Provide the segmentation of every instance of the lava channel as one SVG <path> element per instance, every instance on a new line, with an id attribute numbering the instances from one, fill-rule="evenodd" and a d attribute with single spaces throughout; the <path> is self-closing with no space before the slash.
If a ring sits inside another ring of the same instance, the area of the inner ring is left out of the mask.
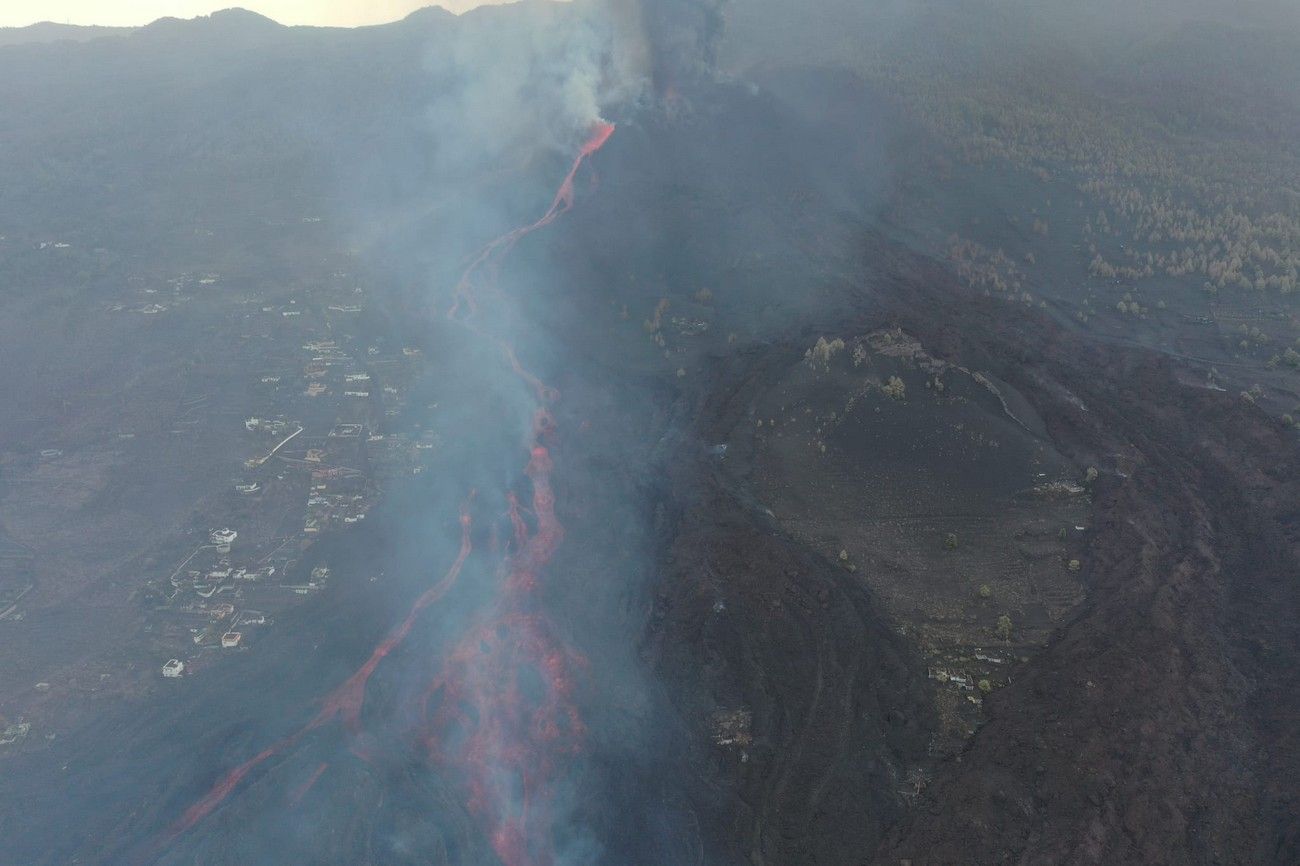
<path id="1" fill-rule="evenodd" d="M 535 598 L 541 575 L 563 538 L 551 483 L 556 426 L 547 407 L 559 394 L 521 364 L 511 344 L 468 319 L 479 310 L 475 292 L 485 287 L 497 292 L 494 279 L 499 261 L 523 237 L 548 225 L 574 206 L 574 179 L 586 159 L 600 149 L 614 132 L 615 125 L 599 121 L 591 130 L 543 216 L 490 242 L 472 260 L 456 286 L 449 317 L 496 341 L 512 371 L 533 390 L 538 402 L 525 474 L 532 484 L 531 509 L 535 529 L 530 532 L 514 493 L 507 494 L 514 543 L 501 568 L 505 578 L 493 614 L 466 634 L 424 693 L 424 743 L 432 760 L 458 768 L 468 788 L 470 812 L 482 823 L 492 847 L 505 866 L 548 866 L 554 859 L 551 844 L 550 798 L 564 758 L 580 753 L 585 728 L 575 703 L 576 675 L 586 668 L 585 661 L 556 638 Z M 373 651 L 368 661 L 324 700 L 320 712 L 301 730 L 275 743 L 226 774 L 173 824 L 164 840 L 169 843 L 210 814 L 260 764 L 295 747 L 305 734 L 339 718 L 349 732 L 358 735 L 367 682 L 380 662 L 407 637 L 419 613 L 450 590 L 472 550 L 468 504 L 461 509 L 461 550 L 446 575 L 418 598 L 405 618 Z M 327 769 L 323 763 L 291 799 L 296 803 Z"/>
<path id="2" fill-rule="evenodd" d="M 431 758 L 458 770 L 468 788 L 468 807 L 484 827 L 492 847 L 505 866 L 547 866 L 554 861 L 552 801 L 556 782 L 564 770 L 564 760 L 580 753 L 585 729 L 576 705 L 577 675 L 587 668 L 585 660 L 556 637 L 536 597 L 542 574 L 563 539 L 564 529 L 556 515 L 551 476 L 554 468 L 551 453 L 559 435 L 548 407 L 559 394 L 522 365 L 512 345 L 469 319 L 479 310 L 475 292 L 484 288 L 499 294 L 495 281 L 499 260 L 523 237 L 551 223 L 574 205 L 574 180 L 585 159 L 602 147 L 615 130 L 612 124 L 598 123 L 580 150 L 544 216 L 489 243 L 470 264 L 457 286 L 450 317 L 497 343 L 513 372 L 532 389 L 537 401 L 526 474 L 532 486 L 531 507 L 534 529 L 530 532 L 513 491 L 506 496 L 514 541 L 502 568 L 504 579 L 493 615 L 478 624 L 457 646 L 440 674 L 430 683 L 424 697 L 425 741 Z"/>

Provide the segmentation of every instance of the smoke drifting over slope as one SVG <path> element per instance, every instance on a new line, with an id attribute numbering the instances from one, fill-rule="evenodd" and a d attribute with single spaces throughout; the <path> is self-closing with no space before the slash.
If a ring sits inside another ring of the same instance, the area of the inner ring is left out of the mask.
<path id="1" fill-rule="evenodd" d="M 463 17 L 451 42 L 429 46 L 425 68 L 434 89 L 447 91 L 430 104 L 428 121 L 438 141 L 439 160 L 450 171 L 463 170 L 466 165 L 486 165 L 525 146 L 550 146 L 570 150 L 607 110 L 630 112 L 668 84 L 711 72 L 722 32 L 724 0 L 578 0 L 572 4 L 526 3 L 502 9 L 484 8 Z"/>
<path id="2" fill-rule="evenodd" d="M 1206 742 L 1177 748 L 1160 723 L 1133 739 L 1111 737 L 1113 720 L 1173 693 L 1172 715 L 1228 706 L 1216 685 L 1173 676 L 1131 680 L 1127 706 L 1105 702 L 1125 661 L 1075 669 L 1026 698 L 1016 683 L 1040 646 L 983 633 L 954 663 L 978 664 L 992 650 L 989 687 L 942 681 L 961 711 L 935 736 L 938 687 L 923 645 L 935 620 L 899 624 L 872 592 L 879 576 L 930 567 L 953 629 L 982 629 L 1004 574 L 978 577 L 967 550 L 989 552 L 990 569 L 1049 560 L 1052 574 L 1088 573 L 1080 519 L 1004 547 L 998 534 L 965 529 L 1006 519 L 984 500 L 973 513 L 941 514 L 981 448 L 1015 450 L 1037 436 L 1073 443 L 1067 453 L 1102 466 L 1098 490 L 1122 491 L 1109 582 L 1122 585 L 1127 514 L 1161 514 L 1160 547 L 1216 542 L 1176 523 L 1220 500 L 1195 498 L 1197 454 L 1129 425 L 1183 387 L 1164 369 L 1111 411 L 1114 369 L 1148 369 L 1139 350 L 1092 352 L 1092 336 L 1060 328 L 1039 298 L 964 293 L 943 265 L 885 239 L 935 231 L 936 214 L 999 232 L 1028 271 L 1050 253 L 1083 193 L 1041 158 L 1031 178 L 953 193 L 953 154 L 910 127 L 897 97 L 873 89 L 906 73 L 922 95 L 954 96 L 944 131 L 975 127 L 975 144 L 1036 136 L 1046 113 L 1007 123 L 960 86 L 974 74 L 1023 67 L 1058 72 L 1076 53 L 1124 58 L 1102 18 L 1026 2 L 579 0 L 523 3 L 458 16 L 428 9 L 409 20 L 356 33 L 285 28 L 240 13 L 169 23 L 119 43 L 30 49 L 30 69 L 0 52 L 0 102 L 29 112 L 3 128 L 17 148 L 0 156 L 0 219 L 37 221 L 61 198 L 30 179 L 35 164 L 50 187 L 65 191 L 64 214 L 135 229 L 137 259 L 159 254 L 140 213 L 174 222 L 178 235 L 213 238 L 227 263 L 279 255 L 276 228 L 308 226 L 346 253 L 339 280 L 356 280 L 368 332 L 351 334 L 359 310 L 325 319 L 342 349 L 360 360 L 374 347 L 376 391 L 393 368 L 424 377 L 373 414 L 375 427 L 435 456 L 385 489 L 385 505 L 309 548 L 339 579 L 297 611 L 157 702 L 126 703 L 0 779 L 25 814 L 0 809 L 0 862 L 374 863 L 420 866 L 729 866 L 917 861 L 942 850 L 960 858 L 976 830 L 988 863 L 1036 833 L 1040 817 L 1084 808 L 1070 760 L 1089 737 L 1102 768 L 1126 765 L 1155 740 L 1181 761 L 1135 775 L 1124 798 L 1176 791 L 1184 815 L 1220 808 L 1196 791 Z M 1124 646 L 1128 626 L 1154 647 L 1162 640 L 1141 600 L 1095 619 L 1060 646 Z M 986 697 L 1016 738 L 1000 746 L 985 735 L 946 773 L 935 767 Z M 983 195 L 1019 196 L 1046 210 L 1042 186 L 1056 181 L 1066 218 L 1023 232 Z M 1222 397 L 1261 455 L 1281 454 L 1284 431 L 1260 415 L 1253 398 Z M 1123 486 L 1143 467 L 1107 460 L 1138 448 L 1169 469 L 1145 489 Z M 283 283 L 303 322 L 318 298 L 283 264 L 264 283 Z M 859 554 L 835 532 L 876 523 L 888 543 Z M 51 181 L 74 151 L 95 155 L 83 187 Z M 1050 736 L 1060 695 L 1076 690 L 1078 728 Z M 1025 89 L 1013 73 L 1012 102 L 1058 96 L 1049 74 Z M 938 505 L 916 514 L 908 500 L 912 475 L 924 476 Z M 995 392 L 951 381 L 954 374 L 986 370 L 1009 385 Z M 917 223 L 896 200 L 950 195 Z M 1124 810 L 1095 816 L 1121 845 Z M 1186 646 L 1194 662 L 1210 660 L 1206 630 Z M 1147 67 L 1150 81 L 1181 80 L 1180 65 Z M 257 307 L 241 297 L 233 316 L 241 334 Z M 1196 430 L 1170 410 L 1153 430 Z M 807 347 L 840 345 L 821 369 Z M 972 811 L 969 786 L 998 781 Z M 1174 509 L 1147 497 L 1179 485 Z M 1050 766 L 1054 790 L 1034 788 Z"/>
<path id="3" fill-rule="evenodd" d="M 551 294 L 569 278 L 565 262 L 540 258 L 537 237 L 575 204 L 584 165 L 614 133 L 604 114 L 631 115 L 653 101 L 657 81 L 694 78 L 708 71 L 719 22 L 715 6 L 672 3 L 667 9 L 598 3 L 485 9 L 457 23 L 455 36 L 427 49 L 426 72 L 433 86 L 424 121 L 437 150 L 431 172 L 440 202 L 437 212 L 408 225 L 401 240 L 386 242 L 382 255 L 412 262 L 429 260 L 429 249 L 461 260 L 491 232 L 518 220 L 532 194 L 507 203 L 485 192 L 481 176 L 519 171 L 512 164 L 545 164 L 582 142 L 546 214 L 490 241 L 469 262 L 449 298 L 446 267 L 431 272 L 425 316 L 449 309 L 446 322 L 429 321 L 439 340 L 467 348 L 440 354 L 439 378 L 470 384 L 437 419 L 451 462 L 437 503 L 406 518 L 413 525 L 444 526 L 449 516 L 439 511 L 451 488 L 464 494 L 459 551 L 448 574 L 415 600 L 406 616 L 305 727 L 265 748 L 221 777 L 207 794 L 186 809 L 162 843 L 182 858 L 212 835 L 203 826 L 227 805 L 238 815 L 241 794 L 259 773 L 276 774 L 275 762 L 293 763 L 305 739 L 330 730 L 341 719 L 347 752 L 320 761 L 302 790 L 331 787 L 331 767 L 360 760 L 380 772 L 402 754 L 393 740 L 418 740 L 438 789 L 466 792 L 468 817 L 480 827 L 485 845 L 507 866 L 596 863 L 609 842 L 578 816 L 601 800 L 605 779 L 584 766 L 615 743 L 625 762 L 641 750 L 645 708 L 649 691 L 628 644 L 609 640 L 636 627 L 635 599 L 648 563 L 628 560 L 625 544 L 641 532 L 629 503 L 607 502 L 599 537 L 588 533 L 568 542 L 559 516 L 582 505 L 563 498 L 590 483 L 573 478 L 591 458 L 583 441 L 571 445 L 575 410 L 549 382 L 581 388 L 590 377 L 558 334 L 537 326 L 527 298 Z M 437 600 L 440 640 L 450 654 L 445 664 L 402 664 L 401 654 L 429 599 Z M 583 545 L 582 559 L 621 565 L 566 575 L 563 544 Z M 402 188 L 404 164 L 388 163 L 386 188 Z M 582 586 L 601 574 L 614 585 L 575 599 Z M 418 698 L 389 704 L 375 696 L 393 692 Z M 655 814 L 657 808 L 633 795 L 632 805 Z M 612 705 L 596 696 L 617 693 L 622 697 Z M 479 431 L 495 427 L 505 435 L 481 436 Z"/>
<path id="4" fill-rule="evenodd" d="M 716 64 L 718 45 L 723 33 L 725 9 L 729 0 L 603 0 L 620 19 L 628 23 L 628 32 L 640 32 L 645 42 L 649 63 L 648 71 L 656 85 L 661 89 L 674 83 L 710 73 Z"/>

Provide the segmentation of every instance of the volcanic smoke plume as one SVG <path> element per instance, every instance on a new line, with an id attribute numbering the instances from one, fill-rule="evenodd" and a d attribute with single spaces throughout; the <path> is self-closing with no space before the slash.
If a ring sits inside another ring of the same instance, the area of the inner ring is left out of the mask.
<path id="1" fill-rule="evenodd" d="M 520 336 L 544 344 L 546 335 L 511 332 L 517 307 L 497 282 L 502 263 L 522 239 L 547 226 L 574 207 L 578 172 L 615 132 L 614 124 L 599 120 L 592 123 L 543 215 L 488 242 L 470 260 L 455 285 L 446 319 L 498 351 L 502 370 L 524 385 L 530 396 L 532 419 L 521 461 L 520 489 L 490 491 L 505 501 L 511 536 L 500 550 L 493 543 L 476 556 L 500 558 L 483 571 L 496 575 L 492 596 L 461 622 L 463 633 L 422 688 L 411 689 L 415 706 L 398 713 L 408 728 L 403 737 L 437 773 L 454 778 L 485 839 L 505 866 L 547 866 L 558 859 L 553 847 L 559 817 L 554 799 L 588 733 L 576 699 L 589 663 L 569 645 L 539 598 L 550 563 L 565 536 L 556 512 L 552 453 L 562 436 L 552 411 L 560 393 L 525 365 L 514 342 Z M 579 117 L 595 117 L 606 102 L 635 103 L 651 83 L 659 92 L 710 70 L 723 17 L 719 0 L 665 0 L 659 3 L 600 0 L 567 19 L 573 27 L 557 34 L 550 13 L 537 11 L 541 48 L 532 44 L 514 58 L 453 53 L 453 63 L 485 65 L 480 76 L 431 111 L 431 119 L 445 131 L 436 160 L 450 172 L 462 161 L 481 169 L 484 160 L 514 151 L 531 136 L 540 148 L 565 136 Z M 308 734 L 338 721 L 356 757 L 373 762 L 378 731 L 367 731 L 363 711 L 371 677 L 393 650 L 405 641 L 424 611 L 451 592 L 474 550 L 475 490 L 467 490 L 460 512 L 460 550 L 442 577 L 427 588 L 358 669 L 324 698 L 318 713 L 300 730 L 269 745 L 228 772 L 176 820 L 158 844 L 167 847 L 210 815 L 267 763 L 296 749 Z M 287 797 L 291 808 L 330 774 L 335 762 L 322 761 Z M 553 89 L 540 104 L 557 106 L 550 116 L 531 98 L 537 66 L 549 69 Z M 466 201 L 467 208 L 481 215 L 493 209 Z"/>
<path id="2" fill-rule="evenodd" d="M 717 57 L 718 45 L 723 32 L 727 0 L 605 0 L 615 18 L 624 22 L 628 32 L 635 34 L 643 41 L 645 62 L 657 92 L 661 93 L 680 82 L 712 73 Z"/>
<path id="3" fill-rule="evenodd" d="M 536 404 L 525 474 L 532 489 L 527 516 L 514 491 L 505 492 L 513 535 L 497 571 L 502 578 L 499 594 L 489 609 L 475 621 L 423 693 L 418 736 L 431 760 L 457 771 L 466 788 L 468 806 L 482 826 L 494 851 L 506 866 L 545 866 L 553 862 L 550 795 L 567 759 L 581 750 L 584 728 L 575 700 L 576 678 L 586 663 L 558 639 L 536 597 L 545 572 L 565 533 L 556 515 L 550 451 L 560 435 L 548 405 L 560 396 L 521 364 L 512 345 L 494 332 L 477 297 L 482 292 L 500 294 L 493 278 L 499 262 L 523 236 L 546 226 L 574 205 L 574 179 L 586 159 L 600 149 L 613 133 L 614 125 L 599 121 L 581 147 L 544 216 L 487 244 L 461 277 L 449 316 L 500 347 L 504 364 L 532 390 Z M 368 759 L 361 719 L 368 681 L 379 665 L 410 633 L 421 611 L 443 598 L 455 583 L 472 551 L 470 506 L 475 494 L 471 490 L 461 513 L 461 544 L 457 557 L 443 577 L 419 596 L 405 617 L 375 649 L 363 665 L 327 697 L 315 718 L 298 732 L 275 743 L 227 773 L 173 825 L 162 844 L 168 844 L 209 815 L 263 763 L 296 747 L 307 733 L 337 720 L 354 738 L 353 752 Z M 329 768 L 324 762 L 290 798 L 295 805 Z"/>
<path id="4" fill-rule="evenodd" d="M 484 824 L 494 849 L 507 866 L 551 863 L 548 797 L 564 758 L 580 750 L 584 727 L 574 702 L 575 674 L 585 663 L 556 639 L 535 597 L 540 581 L 565 533 L 555 513 L 551 451 L 559 434 L 547 404 L 560 395 L 521 365 L 511 344 L 495 337 L 512 371 L 532 388 L 536 401 L 530 456 L 524 471 L 532 485 L 531 532 L 513 492 L 507 494 L 513 539 L 502 567 L 506 575 L 495 615 L 470 632 L 454 651 L 446 669 L 431 683 L 423 706 L 436 706 L 428 720 L 427 740 L 431 754 L 460 768 L 470 787 L 469 807 Z M 493 291 L 494 258 L 505 255 L 520 238 L 549 224 L 574 205 L 574 179 L 585 159 L 600 149 L 613 133 L 614 125 L 598 122 L 581 148 L 543 217 L 490 243 L 461 278 L 451 316 L 456 317 L 462 301 L 471 312 L 480 309 L 474 298 L 482 278 Z M 490 326 L 466 321 L 477 331 L 491 337 Z"/>

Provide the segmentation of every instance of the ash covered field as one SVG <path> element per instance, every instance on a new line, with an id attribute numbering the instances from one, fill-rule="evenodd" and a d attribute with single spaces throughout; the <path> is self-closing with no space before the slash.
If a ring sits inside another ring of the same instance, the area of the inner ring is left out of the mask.
<path id="1" fill-rule="evenodd" d="M 8 361 L 23 374 L 0 438 L 0 683 L 0 863 L 728 864 L 1290 863 L 1300 859 L 1296 424 L 1295 201 L 1268 179 L 1287 176 L 1300 104 L 1227 73 L 1246 53 L 1300 35 L 1287 9 L 1258 8 L 1245 26 L 1211 3 L 1092 18 L 1065 7 L 817 4 L 818 15 L 794 22 L 781 5 L 645 0 L 422 11 L 399 23 L 350 31 L 286 27 L 242 11 L 53 43 L 45 30 L 0 41 L 0 62 L 25 83 L 0 91 L 24 121 L 0 204 Z M 110 69 L 153 102 L 54 123 L 104 94 L 66 91 L 69 78 Z M 1176 60 L 1186 44 L 1213 44 L 1224 65 L 1198 78 Z M 1257 71 L 1282 84 L 1296 71 L 1279 48 Z M 213 142 L 202 137 L 209 116 L 232 119 Z M 1077 119 L 1118 94 L 1122 107 Z M 1237 109 L 1189 108 L 1230 96 Z M 215 528 L 239 530 L 221 552 Z"/>

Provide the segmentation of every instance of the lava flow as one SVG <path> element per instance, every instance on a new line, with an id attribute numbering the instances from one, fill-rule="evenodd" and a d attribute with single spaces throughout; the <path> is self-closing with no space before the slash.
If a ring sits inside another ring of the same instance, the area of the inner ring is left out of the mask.
<path id="1" fill-rule="evenodd" d="M 305 734 L 340 716 L 349 730 L 356 733 L 367 680 L 378 664 L 409 632 L 418 613 L 425 607 L 442 597 L 455 582 L 472 549 L 470 529 L 472 524 L 467 502 L 462 508 L 460 517 L 461 539 L 459 552 L 452 565 L 440 580 L 418 597 L 407 616 L 373 651 L 366 663 L 326 698 L 320 711 L 311 722 L 295 733 L 276 742 L 229 772 L 216 783 L 205 796 L 191 806 L 172 826 L 163 841 L 168 843 L 195 825 L 216 808 L 243 780 L 256 767 L 272 757 L 293 748 Z"/>
<path id="2" fill-rule="evenodd" d="M 506 866 L 545 866 L 552 862 L 550 796 L 562 769 L 561 758 L 578 753 L 585 729 L 575 703 L 575 674 L 586 662 L 554 636 L 535 597 L 541 575 L 563 538 L 551 482 L 556 425 L 547 407 L 559 395 L 521 364 L 511 344 L 467 318 L 478 311 L 476 293 L 484 288 L 497 293 L 494 277 L 499 260 L 523 237 L 547 225 L 574 206 L 574 180 L 585 159 L 600 149 L 614 132 L 614 125 L 599 121 L 581 147 L 547 211 L 539 219 L 493 240 L 472 260 L 459 281 L 449 317 L 497 343 L 512 370 L 532 390 L 537 400 L 526 475 L 531 484 L 531 530 L 514 492 L 505 495 L 513 534 L 509 552 L 501 566 L 502 589 L 491 611 L 459 643 L 424 693 L 422 740 L 431 758 L 458 770 L 468 789 L 469 810 L 483 824 L 493 850 Z M 173 840 L 212 812 L 259 764 L 296 746 L 305 734 L 338 718 L 352 735 L 360 733 L 360 718 L 368 680 L 381 661 L 408 635 L 420 611 L 443 596 L 455 582 L 472 549 L 468 503 L 462 507 L 460 552 L 445 576 L 418 598 L 404 620 L 374 649 L 368 661 L 325 699 L 319 712 L 303 729 L 273 744 L 229 772 L 173 825 L 166 841 Z M 324 763 L 291 798 L 296 803 L 326 770 Z"/>
<path id="3" fill-rule="evenodd" d="M 574 178 L 586 158 L 601 148 L 615 130 L 612 124 L 599 123 L 581 148 L 547 212 L 538 220 L 490 242 L 471 263 L 456 288 L 456 301 L 448 315 L 498 343 L 512 370 L 533 390 L 539 405 L 535 411 L 530 456 L 525 472 L 532 486 L 531 509 L 535 528 L 530 532 L 514 492 L 507 494 L 508 514 L 514 532 L 511 553 L 503 564 L 504 581 L 494 614 L 472 630 L 456 647 L 442 673 L 432 681 L 424 697 L 429 755 L 459 770 L 469 790 L 469 809 L 484 824 L 494 851 L 506 866 L 545 866 L 553 861 L 551 795 L 562 769 L 561 759 L 579 752 L 585 730 L 576 706 L 574 673 L 586 662 L 556 639 L 535 597 L 541 575 L 563 538 L 551 483 L 556 425 L 546 405 L 559 395 L 522 365 L 510 343 L 457 316 L 462 304 L 471 315 L 479 310 L 474 291 L 485 287 L 497 292 L 494 279 L 498 260 L 522 237 L 545 226 L 574 205 Z M 486 271 L 486 287 L 475 282 L 481 271 Z"/>
<path id="4" fill-rule="evenodd" d="M 572 208 L 575 196 L 574 181 L 577 173 L 585 159 L 600 149 L 614 132 L 615 125 L 603 122 L 598 122 L 574 159 L 570 169 L 557 191 L 550 207 L 542 217 L 532 223 L 515 229 L 495 239 L 486 245 L 469 264 L 456 288 L 454 304 L 449 314 L 450 318 L 456 318 L 462 302 L 471 314 L 477 311 L 474 278 L 479 270 L 485 266 L 494 264 L 494 258 L 505 254 L 518 240 L 534 231 L 548 225 L 558 217 Z M 512 366 L 517 374 L 524 372 L 512 358 Z"/>
<path id="5" fill-rule="evenodd" d="M 503 589 L 495 615 L 475 627 L 455 648 L 442 674 L 430 684 L 423 705 L 430 724 L 426 739 L 431 756 L 459 769 L 469 790 L 469 808 L 484 824 L 495 852 L 507 866 L 549 863 L 550 820 L 548 794 L 561 768 L 559 758 L 578 753 L 584 728 L 574 702 L 575 684 L 572 674 L 585 663 L 556 640 L 532 598 L 541 572 L 552 557 L 564 534 L 556 515 L 549 478 L 552 466 L 549 451 L 540 441 L 553 426 L 545 409 L 538 409 L 534 432 L 535 442 L 526 472 L 533 484 L 532 509 L 537 526 L 531 535 L 514 496 L 508 497 L 510 519 L 514 528 L 513 551 L 506 561 Z M 429 701 L 437 701 L 430 715 Z"/>
<path id="6" fill-rule="evenodd" d="M 324 773 L 328 766 L 328 762 L 321 762 L 311 776 L 295 789 L 290 798 L 290 805 L 296 807 Z"/>

